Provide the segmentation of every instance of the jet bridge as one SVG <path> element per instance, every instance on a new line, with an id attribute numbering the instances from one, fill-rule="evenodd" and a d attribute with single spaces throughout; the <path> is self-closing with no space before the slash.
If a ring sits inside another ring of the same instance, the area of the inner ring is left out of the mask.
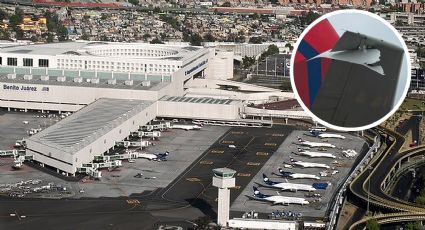
<path id="1" fill-rule="evenodd" d="M 171 128 L 171 122 L 162 122 L 164 123 L 156 124 L 150 124 L 139 126 L 139 130 L 142 131 L 149 131 L 158 130 L 163 131 L 167 129 Z"/>
<path id="2" fill-rule="evenodd" d="M 151 145 L 153 144 L 149 141 L 144 141 L 140 140 L 142 141 L 123 141 L 115 142 L 115 145 L 119 147 L 129 148 L 130 147 L 139 147 L 143 148 Z"/>
<path id="3" fill-rule="evenodd" d="M 131 133 L 132 136 L 143 137 L 149 137 L 153 139 L 156 139 L 160 137 L 161 136 L 161 132 L 159 131 L 138 131 Z"/>
<path id="4" fill-rule="evenodd" d="M 96 156 L 94 157 L 94 161 L 106 161 L 125 160 L 141 158 L 140 154 L 145 154 L 141 152 L 127 152 L 123 154 L 108 155 L 104 156 Z"/>
<path id="5" fill-rule="evenodd" d="M 95 178 L 101 178 L 101 172 L 97 170 L 99 169 L 106 168 L 110 169 L 112 168 L 121 167 L 122 165 L 122 161 L 120 160 L 114 160 L 110 161 L 107 161 L 99 163 L 90 163 L 82 164 L 82 166 L 77 168 L 77 172 L 80 173 L 85 173 Z"/>

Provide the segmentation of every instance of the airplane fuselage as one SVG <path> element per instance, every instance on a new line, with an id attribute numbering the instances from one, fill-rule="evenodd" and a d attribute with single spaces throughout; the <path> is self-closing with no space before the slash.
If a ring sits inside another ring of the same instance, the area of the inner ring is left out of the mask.
<path id="1" fill-rule="evenodd" d="M 314 179 L 318 180 L 321 178 L 315 175 L 309 174 L 307 174 L 294 173 L 287 176 L 293 179 Z"/>
<path id="2" fill-rule="evenodd" d="M 337 134 L 323 133 L 324 134 L 319 134 L 318 137 L 321 138 L 334 138 L 341 139 L 345 139 L 345 136 L 344 136 Z"/>
<path id="3" fill-rule="evenodd" d="M 298 204 L 302 205 L 309 204 L 309 202 L 303 198 L 292 197 L 288 197 L 277 195 L 273 196 L 270 196 L 262 198 L 256 198 L 259 200 L 271 202 L 276 205 L 279 204 L 285 205 L 294 204 Z"/>
<path id="4" fill-rule="evenodd" d="M 301 151 L 297 154 L 302 155 L 314 158 L 336 158 L 336 156 L 330 153 L 317 152 L 305 151 Z"/>
<path id="5" fill-rule="evenodd" d="M 313 191 L 317 190 L 313 187 L 309 185 L 302 184 L 286 183 L 279 183 L 272 185 L 269 187 L 277 188 L 282 190 L 297 191 L 299 190 L 304 191 Z"/>
<path id="6" fill-rule="evenodd" d="M 314 148 L 315 147 L 324 147 L 335 148 L 336 146 L 329 143 L 314 142 L 306 141 L 301 141 L 300 143 L 301 145 Z"/>
<path id="7" fill-rule="evenodd" d="M 298 161 L 294 161 L 293 164 L 306 168 L 324 168 L 328 169 L 331 167 L 325 164 L 319 163 L 306 162 Z"/>

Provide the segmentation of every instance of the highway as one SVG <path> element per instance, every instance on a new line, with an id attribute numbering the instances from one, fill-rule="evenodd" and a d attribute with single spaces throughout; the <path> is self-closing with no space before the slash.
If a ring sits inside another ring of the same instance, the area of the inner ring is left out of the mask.
<path id="1" fill-rule="evenodd" d="M 403 136 L 390 130 L 380 128 L 380 132 L 392 137 L 390 141 L 387 137 L 386 146 L 383 152 L 371 160 L 369 167 L 363 170 L 350 185 L 349 190 L 349 195 L 354 201 L 358 201 L 361 207 L 367 207 L 368 195 L 370 199 L 370 210 L 384 213 L 384 215 L 375 217 L 381 223 L 388 223 L 400 221 L 414 220 L 422 218 L 425 214 L 425 207 L 422 207 L 413 203 L 398 199 L 383 191 L 382 186 L 387 176 L 396 164 L 407 156 L 412 156 L 423 155 L 425 152 L 425 146 L 423 146 L 401 152 L 400 149 L 405 141 Z M 362 229 L 366 220 L 364 219 L 354 224 L 350 229 Z"/>

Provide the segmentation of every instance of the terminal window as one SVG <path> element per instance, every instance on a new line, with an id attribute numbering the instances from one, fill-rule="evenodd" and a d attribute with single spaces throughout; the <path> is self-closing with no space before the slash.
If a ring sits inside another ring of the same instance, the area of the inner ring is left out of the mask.
<path id="1" fill-rule="evenodd" d="M 17 66 L 17 58 L 7 58 L 7 65 L 10 66 Z"/>
<path id="2" fill-rule="evenodd" d="M 23 58 L 23 66 L 28 66 L 32 67 L 33 65 L 33 59 L 29 58 Z"/>
<path id="3" fill-rule="evenodd" d="M 39 67 L 49 67 L 49 60 L 47 59 L 39 59 Z"/>

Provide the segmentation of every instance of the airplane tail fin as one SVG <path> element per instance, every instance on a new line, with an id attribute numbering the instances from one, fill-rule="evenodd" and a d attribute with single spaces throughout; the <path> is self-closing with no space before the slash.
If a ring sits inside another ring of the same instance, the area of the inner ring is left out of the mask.
<path id="1" fill-rule="evenodd" d="M 254 196 L 254 197 L 263 198 L 268 197 L 267 195 L 263 194 L 259 191 L 257 187 L 253 186 Z"/>
<path id="2" fill-rule="evenodd" d="M 256 196 L 260 194 L 261 194 L 257 187 L 253 186 L 254 197 L 255 196 Z"/>
<path id="3" fill-rule="evenodd" d="M 303 142 L 303 139 L 302 138 L 298 136 L 298 142 Z"/>
<path id="4" fill-rule="evenodd" d="M 266 175 L 267 174 L 263 174 L 263 179 L 264 183 L 269 184 L 267 185 L 271 185 L 274 183 L 271 181 L 270 180 Z"/>
<path id="5" fill-rule="evenodd" d="M 314 130 L 310 130 L 310 133 L 315 136 L 317 136 L 321 133 L 319 132 Z"/>

